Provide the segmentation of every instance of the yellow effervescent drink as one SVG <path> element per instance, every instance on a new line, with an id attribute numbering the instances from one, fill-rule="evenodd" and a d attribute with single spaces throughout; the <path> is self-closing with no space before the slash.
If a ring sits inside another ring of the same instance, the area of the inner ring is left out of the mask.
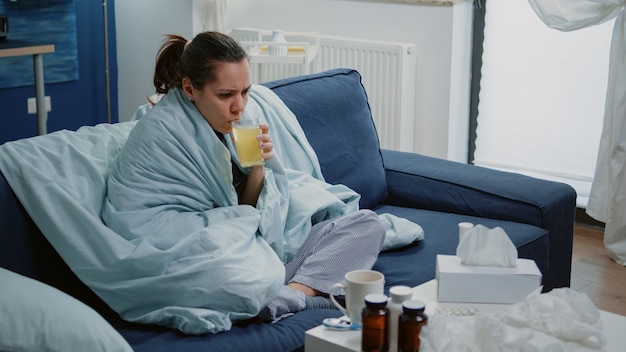
<path id="1" fill-rule="evenodd" d="M 233 127 L 233 133 L 238 157 L 240 164 L 244 167 L 248 167 L 262 164 L 263 162 L 262 151 L 260 147 L 260 143 L 256 138 L 261 132 L 260 126 L 244 126 L 238 125 Z"/>

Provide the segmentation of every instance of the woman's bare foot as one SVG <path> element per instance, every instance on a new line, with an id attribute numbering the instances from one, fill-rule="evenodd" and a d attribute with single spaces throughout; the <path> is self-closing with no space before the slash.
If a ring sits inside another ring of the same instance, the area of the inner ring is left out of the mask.
<path id="1" fill-rule="evenodd" d="M 306 296 L 316 296 L 320 295 L 320 291 L 318 291 L 312 288 L 300 283 L 294 282 L 292 282 L 287 285 L 288 286 L 295 290 L 303 292 Z"/>

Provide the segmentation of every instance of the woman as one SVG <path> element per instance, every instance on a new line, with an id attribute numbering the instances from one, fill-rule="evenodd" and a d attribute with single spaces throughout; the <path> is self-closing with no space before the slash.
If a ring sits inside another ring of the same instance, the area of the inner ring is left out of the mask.
<path id="1" fill-rule="evenodd" d="M 233 229 L 256 216 L 259 225 L 253 230 L 264 236 L 264 219 L 290 212 L 289 204 L 278 193 L 284 195 L 287 191 L 280 184 L 286 172 L 276 157 L 268 124 L 261 123 L 261 134 L 257 137 L 266 164 L 246 168 L 240 167 L 230 143 L 231 123 L 240 119 L 248 102 L 251 89 L 260 89 L 251 85 L 249 65 L 245 50 L 231 37 L 215 32 L 199 33 L 191 42 L 178 35 L 168 35 L 157 55 L 154 82 L 157 93 L 164 94 L 164 98 L 139 120 L 117 159 L 108 182 L 107 202 L 103 216 L 107 225 L 129 240 L 147 241 L 165 251 L 176 246 L 182 235 L 198 231 L 202 226 L 211 226 L 227 215 Z M 323 307 L 333 308 L 326 294 L 333 283 L 342 282 L 345 272 L 358 269 L 371 269 L 384 241 L 385 228 L 376 214 L 368 210 L 342 211 L 319 212 L 304 225 L 308 234 L 295 253 L 288 255 L 281 254 L 284 243 L 270 243 L 280 261 L 284 263 L 284 285 L 276 292 L 268 295 L 265 308 L 258 315 L 265 320 L 272 320 L 299 310 Z M 287 225 L 282 223 L 281 237 Z M 160 186 L 144 187 L 154 182 Z M 271 227 L 279 225 L 273 219 Z M 237 310 L 235 305 L 226 309 Z M 190 223 L 196 224 L 188 231 Z"/>

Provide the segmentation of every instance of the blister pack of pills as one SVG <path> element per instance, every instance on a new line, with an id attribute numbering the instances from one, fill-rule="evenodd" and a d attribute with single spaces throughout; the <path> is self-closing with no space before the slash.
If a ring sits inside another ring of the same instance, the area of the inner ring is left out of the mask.
<path id="1" fill-rule="evenodd" d="M 435 313 L 451 316 L 472 316 L 476 314 L 477 310 L 475 307 L 471 306 L 465 306 L 461 307 L 457 307 L 437 308 Z"/>

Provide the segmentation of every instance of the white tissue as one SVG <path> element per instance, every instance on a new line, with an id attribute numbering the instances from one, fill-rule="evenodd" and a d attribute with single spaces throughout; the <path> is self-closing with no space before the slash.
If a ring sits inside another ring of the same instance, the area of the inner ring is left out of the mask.
<path id="1" fill-rule="evenodd" d="M 512 327 L 502 323 L 498 314 L 479 313 L 472 317 L 456 317 L 436 314 L 429 318 L 428 324 L 423 328 L 420 334 L 420 352 L 465 352 L 469 351 L 492 352 L 536 352 L 540 350 L 531 343 L 534 333 L 532 329 Z"/>
<path id="2" fill-rule="evenodd" d="M 484 266 L 515 267 L 517 264 L 517 249 L 503 229 L 499 227 L 491 229 L 479 224 L 469 228 L 464 222 L 459 225 L 459 243 L 456 250 L 456 256 L 460 258 L 462 264 L 472 266 Z"/>
<path id="3" fill-rule="evenodd" d="M 429 317 L 428 324 L 422 330 L 420 336 L 421 343 L 420 352 L 465 352 L 470 351 L 493 352 L 572 352 L 605 351 L 606 339 L 602 332 L 602 323 L 599 312 L 587 296 L 569 288 L 559 288 L 543 294 L 538 290 L 528 295 L 525 301 L 508 307 L 501 311 L 490 313 L 480 311 L 473 316 L 459 317 L 436 313 Z"/>
<path id="4" fill-rule="evenodd" d="M 542 295 L 538 290 L 528 295 L 525 302 L 521 302 L 510 307 L 503 313 L 503 321 L 509 325 L 527 327 L 567 342 L 574 342 L 593 349 L 600 349 L 606 345 L 606 340 L 602 333 L 602 327 L 599 312 L 587 295 L 568 288 L 558 288 Z"/>

